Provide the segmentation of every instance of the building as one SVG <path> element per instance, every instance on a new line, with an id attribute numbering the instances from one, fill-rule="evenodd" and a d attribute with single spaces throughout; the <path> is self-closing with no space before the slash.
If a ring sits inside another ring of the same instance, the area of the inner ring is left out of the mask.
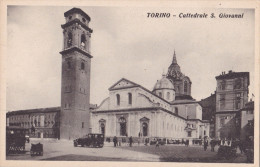
<path id="1" fill-rule="evenodd" d="M 199 139 L 209 135 L 209 121 L 202 119 L 202 108 L 198 101 L 191 97 L 191 80 L 186 76 L 181 73 L 180 67 L 177 63 L 176 55 L 174 51 L 172 63 L 168 69 L 167 76 L 163 74 L 161 79 L 156 82 L 153 90 L 151 91 L 138 84 L 123 78 L 109 88 L 109 97 L 104 100 L 98 107 L 90 105 L 90 69 L 91 65 L 90 40 L 92 31 L 89 27 L 90 18 L 85 12 L 78 8 L 74 8 L 64 13 L 66 23 L 61 26 L 63 30 L 63 50 L 60 52 L 62 56 L 61 97 L 61 106 L 56 108 L 35 109 L 29 110 L 13 111 L 6 114 L 7 118 L 8 126 L 17 125 L 30 129 L 29 134 L 32 137 L 49 137 L 65 139 L 74 139 L 82 136 L 90 132 L 103 133 L 107 138 L 115 136 L 124 137 L 128 136 L 139 137 L 156 137 L 167 138 L 190 139 Z"/>
<path id="2" fill-rule="evenodd" d="M 28 129 L 27 134 L 28 132 L 29 137 L 34 138 L 60 138 L 60 114 L 61 108 L 59 107 L 51 107 L 49 108 L 30 109 L 26 110 L 9 111 L 6 115 L 6 120 L 7 126 L 19 126 Z M 98 106 L 91 104 L 90 105 L 90 110 L 92 110 L 96 108 Z"/>
<path id="3" fill-rule="evenodd" d="M 101 104 L 96 109 L 92 111 L 91 117 L 92 127 L 92 131 L 96 133 L 103 133 L 107 138 L 117 136 L 123 138 L 129 136 L 136 138 L 139 137 L 147 137 L 151 138 L 156 137 L 176 139 L 199 139 L 209 135 L 209 121 L 205 120 L 202 120 L 202 109 L 200 103 L 191 98 L 186 98 L 176 99 L 176 96 L 191 97 L 189 92 L 191 89 L 190 85 L 186 94 L 182 94 L 181 89 L 176 95 L 174 82 L 169 79 L 163 74 L 161 79 L 156 82 L 152 91 L 151 91 L 136 83 L 123 78 L 109 88 L 109 97 L 103 100 Z M 176 62 L 176 54 L 174 53 L 173 58 L 175 64 Z M 181 81 L 184 83 L 188 77 L 184 77 Z M 173 67 L 171 65 L 168 70 L 171 71 Z M 183 86 L 181 87 L 183 91 Z"/>
<path id="4" fill-rule="evenodd" d="M 209 120 L 210 122 L 210 133 L 209 135 L 211 138 L 215 137 L 215 120 L 216 104 L 216 92 L 213 94 L 212 94 L 208 97 L 204 99 L 201 99 L 200 104 L 202 107 L 202 119 L 205 120 Z"/>
<path id="5" fill-rule="evenodd" d="M 60 107 L 53 107 L 51 108 L 30 109 L 28 110 L 21 110 L 9 112 L 6 114 L 7 120 L 7 126 L 19 126 L 28 129 L 28 132 L 27 130 L 29 136 L 35 138 L 59 138 L 60 112 Z"/>
<path id="6" fill-rule="evenodd" d="M 239 138 L 239 129 L 236 124 L 236 120 L 235 118 L 240 109 L 244 108 L 245 105 L 248 101 L 248 87 L 250 83 L 249 80 L 249 72 L 235 72 L 229 71 L 227 74 L 223 72 L 220 76 L 216 76 L 217 83 L 216 98 L 216 102 L 215 125 L 215 136 L 218 138 Z"/>
<path id="7" fill-rule="evenodd" d="M 242 140 L 244 141 L 249 139 L 249 137 L 253 137 L 254 135 L 254 103 L 255 102 L 251 101 L 247 103 L 246 102 L 245 107 L 244 107 L 240 110 L 239 111 L 236 116 L 237 120 L 237 123 L 240 130 L 239 132 L 240 140 Z"/>
<path id="8" fill-rule="evenodd" d="M 62 25 L 64 41 L 63 45 L 64 47 L 62 51 L 60 52 L 62 56 L 62 71 L 61 94 L 60 131 L 60 137 L 63 139 L 71 139 L 81 136 L 90 132 L 90 77 L 91 59 L 92 57 L 90 51 L 90 40 L 92 31 L 89 27 L 90 18 L 85 12 L 78 8 L 74 8 L 64 13 L 66 23 Z"/>

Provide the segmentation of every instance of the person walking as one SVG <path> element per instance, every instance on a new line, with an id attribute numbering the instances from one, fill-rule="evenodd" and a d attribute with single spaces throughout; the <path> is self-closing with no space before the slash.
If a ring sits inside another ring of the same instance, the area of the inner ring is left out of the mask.
<path id="1" fill-rule="evenodd" d="M 214 152 L 214 149 L 216 144 L 215 140 L 211 140 L 210 142 L 211 148 L 211 152 Z"/>
<path id="2" fill-rule="evenodd" d="M 189 140 L 187 138 L 186 143 L 187 148 L 189 145 Z"/>
<path id="3" fill-rule="evenodd" d="M 114 143 L 114 147 L 116 147 L 117 143 L 117 138 L 118 137 L 114 136 L 113 141 Z"/>
<path id="4" fill-rule="evenodd" d="M 132 147 L 133 140 L 131 135 L 130 137 L 129 140 L 129 146 Z"/>
<path id="5" fill-rule="evenodd" d="M 208 140 L 205 139 L 204 142 L 204 151 L 208 150 L 207 149 L 208 144 Z"/>
<path id="6" fill-rule="evenodd" d="M 159 147 L 159 140 L 157 139 L 156 143 L 156 147 L 160 148 Z"/>

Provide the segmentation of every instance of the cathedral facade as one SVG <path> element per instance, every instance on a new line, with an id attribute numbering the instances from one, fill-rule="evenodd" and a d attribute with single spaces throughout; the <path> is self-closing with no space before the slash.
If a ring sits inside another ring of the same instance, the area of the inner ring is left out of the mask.
<path id="1" fill-rule="evenodd" d="M 114 137 L 112 136 L 125 137 L 129 136 L 136 137 L 146 137 L 150 138 L 157 137 L 171 139 L 200 139 L 209 136 L 209 130 L 210 126 L 208 120 L 202 120 L 202 106 L 190 96 L 191 92 L 191 82 L 189 77 L 185 76 L 180 72 L 180 68 L 176 60 L 176 54 L 174 53 L 173 58 L 173 62 L 170 66 L 167 76 L 163 74 L 161 79 L 156 82 L 152 91 L 151 91 L 140 85 L 127 79 L 123 78 L 109 88 L 109 97 L 103 100 L 99 106 L 91 112 L 91 122 L 92 132 L 97 133 L 102 133 L 107 137 Z M 176 92 L 175 85 L 179 86 L 179 88 Z"/>

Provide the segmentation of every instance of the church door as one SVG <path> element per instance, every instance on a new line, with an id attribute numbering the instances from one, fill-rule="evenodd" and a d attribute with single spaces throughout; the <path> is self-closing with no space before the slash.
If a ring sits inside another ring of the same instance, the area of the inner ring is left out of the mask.
<path id="1" fill-rule="evenodd" d="M 142 128 L 143 134 L 144 138 L 146 136 L 148 136 L 148 125 L 145 121 L 142 125 L 143 130 Z"/>
<path id="2" fill-rule="evenodd" d="M 140 119 L 140 128 L 141 136 L 146 137 L 150 135 L 149 132 L 149 119 L 145 117 L 144 117 Z"/>
<path id="3" fill-rule="evenodd" d="M 127 136 L 126 129 L 126 119 L 123 117 L 122 116 L 119 120 L 120 128 L 120 136 Z"/>
<path id="4" fill-rule="evenodd" d="M 101 123 L 101 132 L 104 136 L 105 134 L 105 127 L 104 123 Z"/>
<path id="5" fill-rule="evenodd" d="M 120 136 L 126 136 L 126 123 L 120 123 Z"/>

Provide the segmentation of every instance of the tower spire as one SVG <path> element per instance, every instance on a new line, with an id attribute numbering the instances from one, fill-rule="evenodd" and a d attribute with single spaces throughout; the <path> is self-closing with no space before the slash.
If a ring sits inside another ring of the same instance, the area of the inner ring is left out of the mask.
<path id="1" fill-rule="evenodd" d="M 172 64 L 177 64 L 176 54 L 175 53 L 175 49 L 174 52 L 173 57 Z"/>

